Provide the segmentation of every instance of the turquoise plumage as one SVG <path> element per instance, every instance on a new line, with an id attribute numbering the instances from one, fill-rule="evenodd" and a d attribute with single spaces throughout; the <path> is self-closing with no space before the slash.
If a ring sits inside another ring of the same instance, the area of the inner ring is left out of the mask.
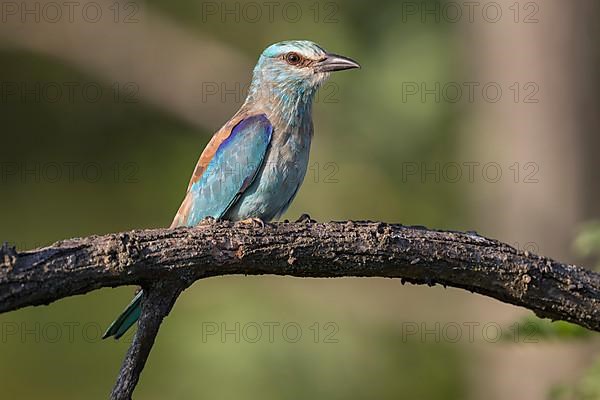
<path id="1" fill-rule="evenodd" d="M 143 293 L 143 291 L 139 291 L 134 297 L 130 303 L 119 316 L 109 327 L 103 336 L 103 339 L 112 336 L 116 339 L 119 339 L 138 319 L 141 313 L 141 304 Z"/>
<path id="2" fill-rule="evenodd" d="M 222 142 L 199 180 L 193 183 L 188 191 L 189 201 L 189 208 L 185 209 L 185 220 L 176 225 L 194 226 L 207 217 L 222 218 L 225 214 L 253 182 L 263 162 L 272 137 L 273 128 L 264 113 L 247 117 L 239 122 L 231 131 L 230 135 Z"/>
<path id="3" fill-rule="evenodd" d="M 287 41 L 271 45 L 262 53 L 254 70 L 248 97 L 240 109 L 212 138 L 202 153 L 193 173 L 184 199 L 170 227 L 194 226 L 207 217 L 237 221 L 252 220 L 270 221 L 283 214 L 297 193 L 306 173 L 313 130 L 312 115 L 312 101 L 317 90 L 329 76 L 331 72 L 360 67 L 356 62 L 348 58 L 326 52 L 323 48 L 310 41 Z M 144 292 L 140 291 L 118 319 L 111 324 L 104 336 L 119 338 L 133 325 L 139 316 Z"/>

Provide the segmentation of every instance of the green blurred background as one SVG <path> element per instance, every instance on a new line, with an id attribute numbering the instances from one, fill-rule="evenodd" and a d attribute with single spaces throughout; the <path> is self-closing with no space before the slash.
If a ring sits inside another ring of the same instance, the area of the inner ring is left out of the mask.
<path id="1" fill-rule="evenodd" d="M 218 1 L 74 2 L 72 15 L 61 2 L 3 1 L 0 28 L 0 197 L 1 201 L 0 238 L 25 251 L 66 238 L 169 225 L 178 207 L 197 158 L 213 132 L 237 110 L 243 100 L 255 59 L 268 44 L 285 39 L 311 39 L 329 50 L 356 58 L 364 68 L 335 75 L 322 89 L 314 107 L 315 134 L 307 180 L 284 218 L 293 219 L 306 212 L 319 221 L 355 219 L 380 220 L 454 230 L 475 230 L 527 250 L 575 263 L 595 264 L 599 246 L 597 222 L 600 210 L 599 109 L 598 5 L 592 0 L 520 2 L 379 1 L 375 2 L 248 2 Z M 525 310 L 452 288 L 403 286 L 398 281 L 378 279 L 311 280 L 276 277 L 222 277 L 198 282 L 182 296 L 163 326 L 136 393 L 138 399 L 296 399 L 319 398 L 338 399 L 598 399 L 598 341 L 595 334 L 572 333 L 569 327 L 537 321 Z M 0 397 L 8 399 L 106 399 L 130 339 L 102 341 L 98 336 L 131 298 L 135 288 L 116 288 L 0 315 Z"/>

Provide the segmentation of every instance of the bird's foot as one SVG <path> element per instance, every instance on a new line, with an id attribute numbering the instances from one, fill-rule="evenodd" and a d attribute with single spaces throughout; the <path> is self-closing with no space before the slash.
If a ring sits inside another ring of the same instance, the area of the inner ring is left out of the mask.
<path id="1" fill-rule="evenodd" d="M 304 213 L 294 222 L 299 223 L 316 223 L 316 221 L 311 218 L 309 214 Z"/>
<path id="2" fill-rule="evenodd" d="M 201 220 L 199 224 L 204 225 L 208 225 L 216 223 L 218 221 L 214 217 L 208 216 Z"/>
<path id="3" fill-rule="evenodd" d="M 250 225 L 256 227 L 264 228 L 265 227 L 265 223 L 262 219 L 254 217 L 250 218 L 249 218 L 236 222 L 239 224 L 246 225 Z"/>

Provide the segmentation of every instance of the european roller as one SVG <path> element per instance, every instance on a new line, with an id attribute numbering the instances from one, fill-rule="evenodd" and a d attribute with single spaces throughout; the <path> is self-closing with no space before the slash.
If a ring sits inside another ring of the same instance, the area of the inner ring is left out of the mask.
<path id="1" fill-rule="evenodd" d="M 237 113 L 216 132 L 202 153 L 192 175 L 185 197 L 170 227 L 195 226 L 206 217 L 262 224 L 278 217 L 284 213 L 296 195 L 307 171 L 311 140 L 313 135 L 312 104 L 316 92 L 332 72 L 360 67 L 358 63 L 349 58 L 330 53 L 313 42 L 300 40 L 275 43 L 264 50 L 254 68 L 252 81 L 245 101 Z M 142 294 L 141 290 L 120 316 L 110 326 L 104 336 L 119 338 L 134 324 L 140 315 Z"/>

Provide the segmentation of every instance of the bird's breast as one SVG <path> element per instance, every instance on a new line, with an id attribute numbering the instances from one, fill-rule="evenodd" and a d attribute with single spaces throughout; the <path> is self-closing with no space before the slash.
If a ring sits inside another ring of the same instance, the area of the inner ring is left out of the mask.
<path id="1" fill-rule="evenodd" d="M 239 200 L 227 214 L 227 219 L 238 220 L 254 217 L 268 221 L 277 217 L 285 211 L 295 196 L 305 176 L 307 170 L 312 134 L 312 123 L 308 123 L 285 129 L 274 128 L 273 136 L 263 164 L 251 186 L 242 195 Z"/>

